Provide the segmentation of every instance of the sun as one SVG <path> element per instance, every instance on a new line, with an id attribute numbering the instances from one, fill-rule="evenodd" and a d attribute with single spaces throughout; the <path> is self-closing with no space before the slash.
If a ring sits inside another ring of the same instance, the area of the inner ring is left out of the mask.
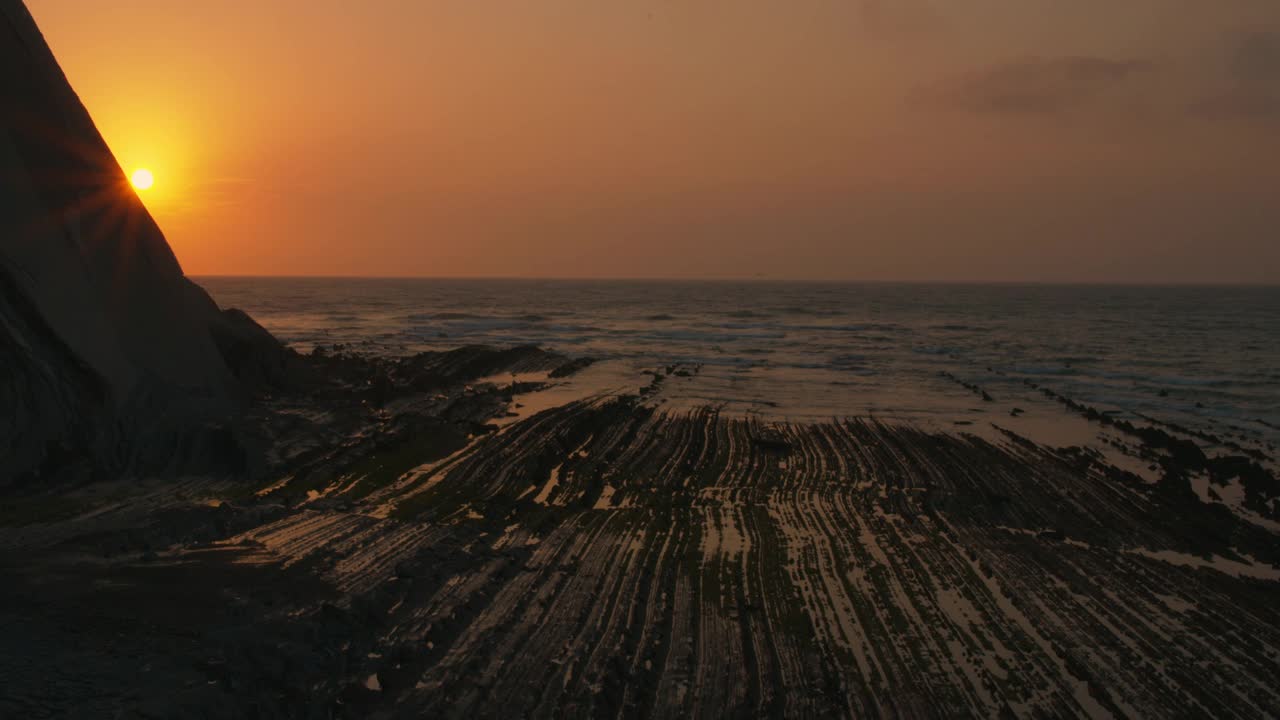
<path id="1" fill-rule="evenodd" d="M 131 179 L 132 185 L 138 190 L 148 190 L 154 185 L 154 178 L 153 174 L 150 170 L 143 168 L 139 168 L 133 172 Z"/>

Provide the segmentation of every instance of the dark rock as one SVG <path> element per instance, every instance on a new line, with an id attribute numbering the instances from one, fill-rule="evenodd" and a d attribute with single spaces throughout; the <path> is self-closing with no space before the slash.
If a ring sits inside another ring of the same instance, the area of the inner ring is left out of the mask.
<path id="1" fill-rule="evenodd" d="M 226 309 L 216 316 L 210 326 L 213 339 L 224 361 L 246 392 L 256 395 L 268 390 L 295 387 L 301 383 L 298 375 L 307 373 L 307 368 L 295 351 L 287 348 L 246 313 L 238 309 Z"/>
<path id="2" fill-rule="evenodd" d="M 272 376 L 272 363 L 265 361 L 268 335 L 242 315 L 226 317 L 204 291 L 186 277 L 159 228 L 141 202 L 63 74 L 26 8 L 17 0 L 0 0 L 0 143 L 11 149 L 0 161 L 0 399 L 6 417 L 0 421 L 0 485 L 25 476 L 47 481 L 77 466 L 103 477 L 156 472 L 158 466 L 129 464 L 144 459 L 164 467 L 183 458 L 151 440 L 158 428 L 168 435 L 203 434 L 208 423 L 224 421 L 243 411 L 247 395 Z"/>
<path id="3" fill-rule="evenodd" d="M 791 443 L 777 429 L 767 426 L 753 428 L 751 435 L 751 440 L 754 445 L 766 451 L 781 454 L 789 454 L 792 449 Z"/>
<path id="4" fill-rule="evenodd" d="M 580 371 L 591 365 L 596 361 L 592 358 L 578 358 L 553 369 L 549 374 L 549 378 L 560 378 L 567 377 Z"/>

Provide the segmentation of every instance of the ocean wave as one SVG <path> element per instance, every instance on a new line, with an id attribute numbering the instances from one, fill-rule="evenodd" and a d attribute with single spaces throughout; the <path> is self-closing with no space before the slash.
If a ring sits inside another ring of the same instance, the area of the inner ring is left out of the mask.
<path id="1" fill-rule="evenodd" d="M 1090 356 L 1061 356 L 1053 359 L 1057 362 L 1063 363 L 1064 365 L 1091 364 L 1101 362 L 1101 358 Z"/>
<path id="2" fill-rule="evenodd" d="M 602 335 L 610 332 L 604 328 L 591 325 L 569 325 L 549 324 L 545 325 L 539 324 L 537 329 L 543 331 L 556 334 L 583 334 Z"/>
<path id="3" fill-rule="evenodd" d="M 1199 387 L 1212 388 L 1229 387 L 1249 382 L 1240 378 L 1223 378 L 1219 377 L 1201 378 L 1178 376 L 1165 376 L 1127 372 L 1115 372 L 1099 371 L 1090 373 L 1091 377 L 1107 380 L 1132 383 L 1134 386 L 1158 388 L 1165 386 L 1185 387 L 1192 388 Z"/>
<path id="4" fill-rule="evenodd" d="M 771 308 L 773 312 L 790 315 L 800 315 L 818 317 L 835 317 L 844 314 L 843 311 L 819 309 L 794 306 Z"/>
<path id="5" fill-rule="evenodd" d="M 640 341 L 659 341 L 674 340 L 688 342 L 703 342 L 713 344 L 729 344 L 742 341 L 780 339 L 788 337 L 787 332 L 775 326 L 756 326 L 695 325 L 689 326 L 627 327 L 606 328 L 601 331 L 608 336 Z M 761 332 L 745 332 L 750 330 L 758 330 Z"/>
<path id="6" fill-rule="evenodd" d="M 502 347 L 532 345 L 550 349 L 564 346 L 581 347 L 590 345 L 594 339 L 590 336 L 557 335 L 547 334 L 530 334 L 515 332 L 493 332 L 481 334 L 438 332 L 434 330 L 427 330 L 408 335 L 414 342 L 425 343 L 440 349 L 451 349 L 463 344 L 481 344 Z"/>
<path id="7" fill-rule="evenodd" d="M 445 312 L 421 313 L 412 313 L 405 316 L 405 320 L 411 323 L 430 322 L 449 322 L 471 320 L 494 322 L 510 322 L 515 321 L 531 323 L 546 322 L 551 318 L 540 314 L 520 314 L 516 315 L 504 314 L 481 314 L 464 312 L 444 311 Z"/>
<path id="8" fill-rule="evenodd" d="M 1020 375 L 1043 376 L 1068 376 L 1079 375 L 1081 372 L 1073 368 L 1058 365 L 1048 366 L 1025 366 L 1019 365 L 1011 368 L 1009 372 Z"/>
<path id="9" fill-rule="evenodd" d="M 930 345 L 928 346 L 916 346 L 911 349 L 913 353 L 924 355 L 934 355 L 938 356 L 947 355 L 955 355 L 960 353 L 964 349 L 951 346 L 938 346 Z"/>
<path id="10" fill-rule="evenodd" d="M 707 327 L 719 330 L 777 330 L 785 326 L 773 323 L 699 323 L 694 325 L 694 327 Z"/>
<path id="11" fill-rule="evenodd" d="M 824 330 L 853 333 L 876 332 L 898 332 L 909 330 L 901 325 L 890 323 L 857 323 L 855 324 L 804 326 L 808 330 Z"/>
<path id="12" fill-rule="evenodd" d="M 669 330 L 657 330 L 630 333 L 628 337 L 638 340 L 661 342 L 673 341 L 693 343 L 716 344 L 720 345 L 761 340 L 781 340 L 788 337 L 786 332 L 756 333 L 736 333 L 710 332 L 699 330 L 673 328 Z"/>
<path id="13" fill-rule="evenodd" d="M 410 316 L 411 320 L 454 320 L 481 319 L 487 316 L 461 312 L 438 312 L 427 314 Z"/>

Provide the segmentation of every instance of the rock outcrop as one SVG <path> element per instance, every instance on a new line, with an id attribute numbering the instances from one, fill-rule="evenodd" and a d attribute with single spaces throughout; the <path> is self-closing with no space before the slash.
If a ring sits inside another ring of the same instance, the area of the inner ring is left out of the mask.
<path id="1" fill-rule="evenodd" d="M 67 80 L 22 1 L 0 0 L 0 409 L 0 486 L 16 479 L 49 477 L 53 472 L 146 472 L 150 463 L 172 464 L 183 447 L 207 445 L 198 440 L 242 409 L 248 393 L 279 375 L 288 353 L 244 314 L 225 315 L 205 292 L 187 278 L 156 223 L 130 187 L 126 177 Z"/>

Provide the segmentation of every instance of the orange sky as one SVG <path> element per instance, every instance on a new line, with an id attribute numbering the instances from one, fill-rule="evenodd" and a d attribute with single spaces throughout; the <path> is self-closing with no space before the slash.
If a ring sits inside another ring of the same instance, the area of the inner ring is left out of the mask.
<path id="1" fill-rule="evenodd" d="M 217 0 L 26 0 L 56 55 L 127 172 L 142 165 L 155 171 L 156 186 L 143 195 L 190 274 L 805 278 L 809 279 L 1280 282 L 1280 4 L 1272 0 L 1080 0 L 723 0 L 537 0 Z"/>

